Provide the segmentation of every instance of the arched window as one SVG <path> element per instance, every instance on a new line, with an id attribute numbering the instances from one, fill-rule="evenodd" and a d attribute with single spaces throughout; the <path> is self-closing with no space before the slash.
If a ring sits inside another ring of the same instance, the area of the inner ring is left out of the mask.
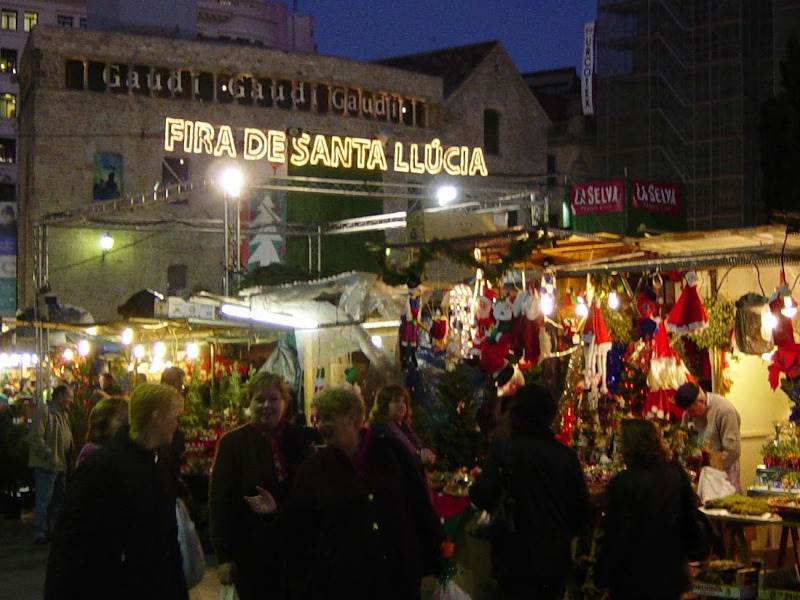
<path id="1" fill-rule="evenodd" d="M 498 155 L 500 152 L 500 113 L 492 109 L 485 109 L 483 115 L 484 138 L 483 147 L 486 154 L 493 155 Z"/>

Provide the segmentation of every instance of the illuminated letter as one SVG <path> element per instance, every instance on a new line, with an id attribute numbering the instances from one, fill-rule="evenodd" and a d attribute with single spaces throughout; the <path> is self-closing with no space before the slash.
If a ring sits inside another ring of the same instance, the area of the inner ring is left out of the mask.
<path id="1" fill-rule="evenodd" d="M 166 117 L 165 124 L 165 131 L 164 150 L 168 152 L 174 151 L 174 144 L 177 140 L 179 142 L 184 140 L 184 125 L 185 121 L 181 119 Z"/>
<path id="2" fill-rule="evenodd" d="M 331 139 L 331 166 L 334 167 L 351 168 L 352 164 L 352 147 L 351 138 L 345 137 L 333 136 Z"/>
<path id="3" fill-rule="evenodd" d="M 213 127 L 210 123 L 199 121 L 195 121 L 195 128 L 194 153 L 198 153 L 213 154 L 213 147 L 214 131 Z"/>
<path id="4" fill-rule="evenodd" d="M 190 121 L 186 121 L 184 127 L 184 138 L 183 149 L 185 153 L 190 154 L 193 152 L 194 136 L 194 122 Z"/>
<path id="5" fill-rule="evenodd" d="M 352 145 L 355 149 L 357 153 L 357 167 L 360 169 L 364 169 L 366 165 L 366 152 L 370 145 L 370 140 L 362 138 L 352 138 Z"/>
<path id="6" fill-rule="evenodd" d="M 286 134 L 284 131 L 274 130 L 268 130 L 268 162 L 282 164 L 286 162 Z"/>
<path id="7" fill-rule="evenodd" d="M 234 142 L 233 134 L 229 125 L 222 125 L 220 128 L 215 149 L 214 150 L 214 156 L 221 157 L 223 153 L 227 153 L 230 158 L 236 158 L 237 154 Z"/>
<path id="8" fill-rule="evenodd" d="M 456 146 L 447 148 L 444 153 L 444 168 L 446 173 L 452 176 L 457 176 L 462 175 L 460 164 L 453 164 L 452 159 L 460 156 L 460 149 Z"/>
<path id="9" fill-rule="evenodd" d="M 394 163 L 394 171 L 402 173 L 409 173 L 409 167 L 408 163 L 403 160 L 403 144 L 400 142 L 395 142 Z"/>
<path id="10" fill-rule="evenodd" d="M 320 134 L 315 135 L 313 147 L 310 156 L 310 162 L 312 165 L 321 163 L 326 166 L 330 166 L 330 157 L 326 141 L 324 136 Z"/>
<path id="11" fill-rule="evenodd" d="M 245 160 L 258 160 L 262 159 L 266 156 L 268 143 L 267 137 L 261 129 L 245 128 L 244 151 L 243 156 Z"/>
<path id="12" fill-rule="evenodd" d="M 419 149 L 418 144 L 411 144 L 410 153 L 410 159 L 409 164 L 411 173 L 422 174 L 425 172 L 424 164 L 419 161 Z"/>
<path id="13" fill-rule="evenodd" d="M 388 168 L 382 144 L 379 140 L 372 140 L 370 146 L 370 151 L 367 163 L 367 170 L 374 170 L 377 168 L 385 172 Z"/>
<path id="14" fill-rule="evenodd" d="M 472 152 L 472 156 L 469 167 L 469 176 L 472 176 L 478 173 L 485 178 L 488 174 L 482 150 L 480 147 L 475 147 Z"/>
<path id="15" fill-rule="evenodd" d="M 425 168 L 428 173 L 432 175 L 436 175 L 440 173 L 442 169 L 443 157 L 443 150 L 439 139 L 435 138 L 430 143 L 425 145 Z"/>
<path id="16" fill-rule="evenodd" d="M 292 165 L 297 166 L 305 166 L 309 161 L 309 147 L 311 138 L 309 134 L 303 132 L 299 137 L 291 138 L 292 146 L 292 152 L 290 160 Z"/>

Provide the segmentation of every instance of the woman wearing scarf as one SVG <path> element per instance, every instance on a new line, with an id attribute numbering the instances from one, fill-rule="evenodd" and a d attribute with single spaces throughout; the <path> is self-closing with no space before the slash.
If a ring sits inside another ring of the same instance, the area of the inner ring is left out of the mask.
<path id="1" fill-rule="evenodd" d="M 290 599 L 316 600 L 346 597 L 350 600 L 412 600 L 420 597 L 420 578 L 434 572 L 444 534 L 420 475 L 417 460 L 394 437 L 378 437 L 364 427 L 365 408 L 362 399 L 346 388 L 329 388 L 313 399 L 320 430 L 327 444 L 301 465 L 286 508 L 264 491 L 249 502 L 255 512 L 282 511 L 285 525 L 291 536 L 286 536 Z"/>
<path id="2" fill-rule="evenodd" d="M 284 590 L 284 537 L 278 520 L 274 514 L 254 514 L 244 497 L 257 495 L 260 490 L 268 490 L 279 504 L 284 502 L 300 463 L 313 453 L 318 437 L 315 430 L 289 423 L 286 416 L 290 395 L 286 384 L 279 376 L 261 371 L 253 377 L 248 386 L 247 395 L 250 405 L 250 422 L 226 434 L 220 439 L 211 475 L 209 500 L 211 536 L 218 560 L 218 577 L 223 585 L 235 584 L 240 600 L 282 597 Z"/>
<path id="3" fill-rule="evenodd" d="M 401 386 L 391 385 L 382 388 L 377 392 L 374 405 L 370 415 L 369 426 L 373 434 L 380 437 L 391 436 L 403 445 L 409 453 L 418 458 L 423 465 L 432 465 L 436 460 L 435 454 L 430 450 L 424 447 L 423 443 L 412 427 L 411 418 L 410 397 L 408 391 Z"/>

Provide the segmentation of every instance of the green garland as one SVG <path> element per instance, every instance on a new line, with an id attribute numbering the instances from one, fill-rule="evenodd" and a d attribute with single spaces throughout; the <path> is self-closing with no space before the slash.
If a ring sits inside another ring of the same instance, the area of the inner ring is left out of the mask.
<path id="1" fill-rule="evenodd" d="M 713 349 L 727 350 L 731 344 L 730 334 L 734 326 L 735 307 L 734 303 L 722 297 L 718 296 L 705 301 L 705 307 L 709 322 L 708 327 L 701 331 L 689 334 L 689 338 L 693 340 L 699 348 L 704 350 Z"/>
<path id="2" fill-rule="evenodd" d="M 630 311 L 627 307 L 616 310 L 612 310 L 607 307 L 607 302 L 604 301 L 601 305 L 601 312 L 606 323 L 609 334 L 613 342 L 628 345 L 633 339 L 633 318 Z"/>
<path id="3" fill-rule="evenodd" d="M 396 268 L 389 264 L 389 258 L 386 252 L 386 246 L 369 248 L 376 254 L 379 265 L 381 279 L 388 285 L 403 285 L 411 278 L 416 277 L 422 279 L 428 263 L 437 258 L 444 257 L 463 266 L 474 269 L 482 269 L 487 279 L 499 279 L 516 263 L 526 259 L 536 248 L 552 245 L 552 240 L 545 235 L 540 237 L 530 236 L 526 239 L 512 242 L 498 264 L 488 264 L 476 259 L 472 251 L 455 245 L 447 240 L 435 239 L 415 247 L 416 251 L 416 257 L 404 267 Z"/>

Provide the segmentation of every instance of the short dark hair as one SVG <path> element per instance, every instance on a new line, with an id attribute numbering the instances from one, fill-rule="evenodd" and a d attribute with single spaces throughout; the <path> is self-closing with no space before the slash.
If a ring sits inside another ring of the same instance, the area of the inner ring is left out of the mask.
<path id="1" fill-rule="evenodd" d="M 683 410 L 688 409 L 697 399 L 701 388 L 696 383 L 688 382 L 681 385 L 675 392 L 674 401 L 677 406 Z"/>
<path id="2" fill-rule="evenodd" d="M 53 390 L 51 396 L 52 400 L 56 400 L 66 396 L 69 386 L 63 383 L 56 386 Z"/>
<path id="3" fill-rule="evenodd" d="M 160 380 L 160 384 L 168 385 L 181 392 L 183 391 L 184 385 L 185 372 L 181 368 L 172 366 L 165 369 L 162 373 Z"/>
<path id="4" fill-rule="evenodd" d="M 520 431 L 533 427 L 538 428 L 551 426 L 557 411 L 557 403 L 551 391 L 545 386 L 531 382 L 519 388 L 514 396 L 515 401 L 511 407 L 511 415 L 512 431 Z"/>
<path id="5" fill-rule="evenodd" d="M 650 421 L 639 419 L 626 419 L 621 422 L 620 440 L 623 459 L 626 466 L 650 467 L 666 463 L 669 459 L 668 452 L 664 445 L 662 437 L 655 425 Z"/>

